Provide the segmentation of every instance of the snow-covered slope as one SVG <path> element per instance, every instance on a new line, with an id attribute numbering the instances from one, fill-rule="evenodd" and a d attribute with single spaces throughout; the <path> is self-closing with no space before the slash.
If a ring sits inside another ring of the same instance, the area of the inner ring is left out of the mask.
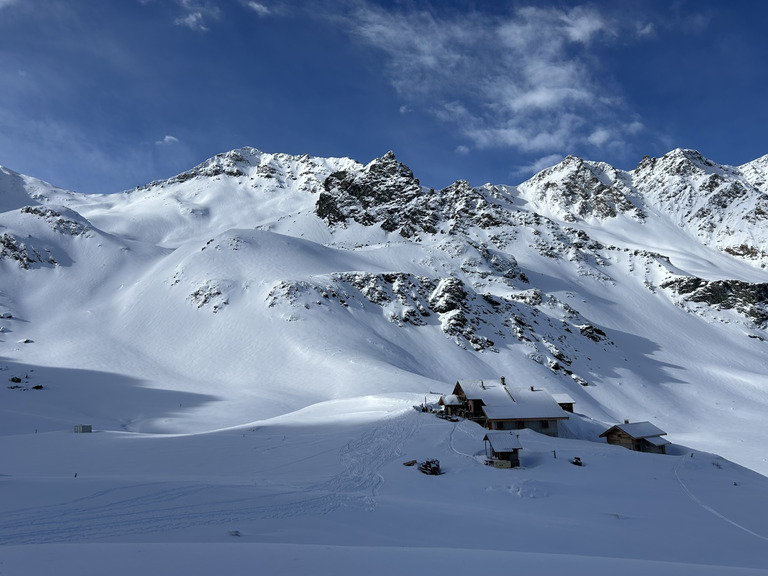
<path id="1" fill-rule="evenodd" d="M 765 368 L 768 290 L 765 157 L 737 168 L 717 165 L 691 150 L 676 150 L 658 159 L 645 158 L 633 172 L 572 157 L 517 186 L 473 186 L 461 180 L 440 191 L 425 187 L 391 152 L 370 162 L 270 154 L 246 147 L 217 156 L 181 175 L 118 194 L 84 196 L 0 169 L 0 376 L 9 383 L 0 390 L 0 429 L 5 445 L 24 451 L 36 432 L 55 444 L 79 422 L 113 434 L 101 450 L 134 435 L 180 433 L 205 454 L 210 432 L 244 425 L 245 432 L 277 417 L 281 426 L 295 426 L 329 409 L 333 439 L 321 449 L 330 451 L 350 433 L 333 427 L 361 412 L 392 433 L 376 406 L 449 392 L 456 379 L 505 377 L 516 386 L 533 386 L 572 396 L 585 424 L 575 419 L 562 431 L 586 454 L 602 455 L 599 430 L 624 419 L 653 421 L 686 456 L 689 449 L 713 453 L 768 475 L 768 433 L 761 424 L 768 407 L 768 379 Z M 26 468 L 17 460 L 10 475 L 48 474 Z M 170 449 L 160 441 L 147 444 L 156 456 Z M 540 453 L 561 449 L 557 441 L 544 441 Z M 299 446 L 293 454 L 302 459 L 315 449 Z M 366 498 L 376 498 L 377 488 L 364 482 Z M 161 476 L 175 474 L 170 463 Z"/>
<path id="2" fill-rule="evenodd" d="M 139 429 L 204 430 L 296 410 L 314 402 L 367 393 L 443 389 L 458 378 L 506 375 L 522 385 L 533 383 L 575 396 L 579 410 L 607 422 L 625 418 L 655 418 L 664 429 L 687 439 L 703 432 L 700 447 L 732 443 L 741 432 L 724 439 L 721 431 L 705 432 L 712 422 L 723 422 L 716 406 L 739 407 L 740 419 L 764 406 L 764 327 L 768 317 L 761 254 L 767 238 L 755 213 L 763 197 L 760 160 L 739 169 L 714 165 L 694 151 L 676 150 L 659 159 L 644 159 L 633 173 L 623 172 L 605 164 L 571 157 L 517 187 L 487 185 L 476 189 L 462 180 L 438 192 L 424 187 L 391 152 L 365 166 L 351 160 L 268 154 L 247 147 L 216 156 L 186 173 L 120 194 L 93 196 L 63 191 L 7 171 L 2 200 L 13 207 L 2 214 L 3 313 L 14 316 L 3 323 L 7 359 L 24 364 L 103 370 L 138 379 L 148 386 L 216 396 L 216 401 L 160 422 L 135 423 Z M 742 453 L 731 455 L 765 472 L 768 466 Z"/>
<path id="3" fill-rule="evenodd" d="M 67 195 L 66 191 L 57 188 L 39 179 L 17 173 L 0 165 L 0 212 L 4 212 L 22 207 L 31 203 L 38 203 L 39 199 L 46 198 L 48 194 Z"/>

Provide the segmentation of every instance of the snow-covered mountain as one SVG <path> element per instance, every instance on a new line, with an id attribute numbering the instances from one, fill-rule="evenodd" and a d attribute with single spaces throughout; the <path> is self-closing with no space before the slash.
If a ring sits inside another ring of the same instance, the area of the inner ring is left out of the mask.
<path id="1" fill-rule="evenodd" d="M 750 422 L 768 406 L 768 382 L 764 374 L 768 230 L 763 224 L 768 162 L 763 158 L 738 168 L 717 165 L 691 150 L 675 150 L 659 159 L 644 158 L 633 172 L 571 157 L 516 187 L 456 183 L 442 190 L 427 189 L 391 152 L 363 166 L 353 160 L 269 154 L 248 147 L 221 154 L 180 175 L 119 194 L 82 196 L 3 169 L 0 264 L 3 268 L 2 306 L 5 359 L 22 364 L 102 370 L 137 379 L 148 386 L 215 395 L 217 399 L 190 413 L 156 421 L 127 414 L 121 426 L 161 430 L 197 430 L 232 425 L 302 408 L 318 401 L 374 393 L 447 389 L 455 379 L 506 375 L 521 385 L 538 384 L 573 395 L 581 412 L 602 420 L 654 419 L 675 438 L 702 437 L 702 447 L 723 450 L 744 433 L 705 432 L 736 404 L 741 422 Z M 760 456 L 731 455 L 766 473 L 768 466 Z"/>
<path id="2" fill-rule="evenodd" d="M 373 398 L 411 398 L 449 392 L 457 379 L 506 377 L 508 382 L 571 395 L 588 425 L 575 418 L 562 431 L 567 438 L 596 441 L 600 423 L 649 420 L 664 430 L 674 444 L 719 455 L 768 475 L 768 432 L 762 424 L 768 405 L 766 365 L 768 313 L 768 155 L 739 167 L 720 166 L 691 150 L 675 150 L 660 158 L 644 158 L 632 172 L 570 156 L 518 186 L 455 183 L 441 190 L 428 189 L 390 152 L 364 165 L 350 159 L 271 154 L 245 148 L 219 155 L 180 175 L 120 193 L 101 195 L 76 194 L 0 167 L 0 369 L 14 384 L 2 388 L 0 433 L 70 431 L 73 423 L 86 422 L 101 430 L 153 433 L 201 433 L 319 409 L 329 402 L 352 402 L 351 418 Z"/>

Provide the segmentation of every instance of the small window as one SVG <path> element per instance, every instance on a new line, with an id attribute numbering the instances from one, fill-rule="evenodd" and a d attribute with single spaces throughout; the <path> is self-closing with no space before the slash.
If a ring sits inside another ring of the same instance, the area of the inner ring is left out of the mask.
<path id="1" fill-rule="evenodd" d="M 541 420 L 540 424 L 542 429 L 548 429 L 550 425 L 550 421 L 548 420 Z"/>

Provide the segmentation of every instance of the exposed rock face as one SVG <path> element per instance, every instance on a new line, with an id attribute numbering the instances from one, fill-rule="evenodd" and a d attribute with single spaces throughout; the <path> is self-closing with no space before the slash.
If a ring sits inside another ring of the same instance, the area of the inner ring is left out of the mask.
<path id="1" fill-rule="evenodd" d="M 424 196 L 421 186 L 409 168 L 397 161 L 393 153 L 389 152 L 382 157 L 371 162 L 360 172 L 341 171 L 331 174 L 324 182 L 325 192 L 321 193 L 316 206 L 316 214 L 332 225 L 343 224 L 348 218 L 366 226 L 377 224 L 389 232 L 398 230 L 403 237 L 412 237 L 417 229 L 430 228 L 418 200 Z"/>
<path id="2" fill-rule="evenodd" d="M 34 228 L 34 224 L 41 221 L 57 234 L 71 237 L 88 235 L 91 228 L 86 220 L 79 215 L 64 207 L 36 206 L 24 206 L 17 212 L 23 216 L 23 221 L 32 223 L 30 228 Z M 27 234 L 26 238 L 22 239 L 15 235 L 4 231 L 0 236 L 0 259 L 9 259 L 17 262 L 20 268 L 29 269 L 37 264 L 57 265 L 57 261 L 51 251 L 51 247 L 43 244 L 31 234 Z"/>
<path id="3" fill-rule="evenodd" d="M 768 266 L 768 239 L 761 231 L 768 216 L 768 192 L 765 188 L 764 167 L 759 161 L 737 168 L 719 165 L 705 158 L 698 151 L 677 149 L 660 158 L 645 157 L 632 174 L 633 185 L 648 204 L 661 211 L 674 222 L 704 243 L 746 260 L 750 260 L 763 267 Z"/>
<path id="4" fill-rule="evenodd" d="M 60 212 L 67 210 L 63 209 L 56 210 L 50 207 L 34 206 L 26 206 L 20 209 L 23 214 L 28 214 L 39 217 L 47 222 L 52 230 L 61 234 L 75 236 L 85 234 L 90 228 L 87 222 L 78 215 L 73 214 L 69 211 L 71 216 L 64 215 Z"/>
<path id="5" fill-rule="evenodd" d="M 29 269 L 32 264 L 44 262 L 42 256 L 33 249 L 29 249 L 26 244 L 15 237 L 7 233 L 3 233 L 0 237 L 0 259 L 9 259 L 17 262 L 20 268 L 25 269 Z"/>
<path id="6" fill-rule="evenodd" d="M 604 221 L 621 217 L 640 222 L 646 221 L 650 210 L 658 211 L 701 242 L 764 267 L 768 266 L 768 239 L 761 231 L 768 217 L 768 190 L 766 184 L 768 157 L 764 157 L 738 168 L 716 164 L 696 151 L 676 149 L 660 158 L 645 157 L 633 171 L 620 171 L 604 163 L 587 161 L 571 156 L 566 157 L 560 164 L 539 173 L 518 187 L 519 192 L 537 211 L 571 223 L 591 220 Z"/>
<path id="7" fill-rule="evenodd" d="M 756 325 L 763 328 L 768 326 L 768 284 L 764 283 L 756 284 L 733 280 L 726 280 L 708 281 L 694 277 L 678 277 L 661 284 L 661 288 L 666 288 L 681 296 L 684 302 L 704 303 L 718 310 L 733 310 L 747 317 Z"/>
<path id="8" fill-rule="evenodd" d="M 573 156 L 567 156 L 560 164 L 541 172 L 520 186 L 520 189 L 539 205 L 544 205 L 558 213 L 564 220 L 572 222 L 589 217 L 593 217 L 602 220 L 614 218 L 620 213 L 641 221 L 645 219 L 645 215 L 639 204 L 636 193 L 633 189 L 629 175 L 603 163 L 586 161 Z"/>
<path id="9" fill-rule="evenodd" d="M 173 178 L 166 181 L 166 183 L 181 182 L 192 179 L 196 177 L 214 177 L 223 174 L 230 176 L 243 176 L 244 172 L 240 165 L 248 162 L 245 152 L 250 149 L 243 149 L 241 150 L 233 150 L 226 153 L 219 154 L 192 169 L 182 173 Z"/>
<path id="10" fill-rule="evenodd" d="M 387 232 L 397 232 L 405 238 L 418 238 L 420 234 L 451 233 L 471 225 L 487 228 L 509 222 L 509 212 L 489 201 L 484 193 L 461 180 L 439 191 L 423 189 L 408 167 L 396 160 L 394 153 L 390 152 L 384 156 L 371 162 L 360 171 L 342 171 L 331 174 L 324 182 L 325 191 L 321 193 L 316 204 L 316 214 L 331 226 L 342 225 L 350 219 L 365 226 L 377 225 Z M 493 195 L 497 191 L 486 190 Z"/>

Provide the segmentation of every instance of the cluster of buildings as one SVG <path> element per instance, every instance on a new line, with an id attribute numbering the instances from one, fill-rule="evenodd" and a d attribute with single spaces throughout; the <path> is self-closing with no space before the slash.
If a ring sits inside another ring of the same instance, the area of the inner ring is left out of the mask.
<path id="1" fill-rule="evenodd" d="M 441 396 L 438 403 L 444 414 L 473 420 L 489 430 L 484 439 L 486 446 L 486 455 L 493 464 L 499 467 L 519 467 L 518 451 L 523 448 L 514 430 L 529 429 L 554 437 L 558 437 L 560 423 L 568 420 L 574 409 L 574 401 L 568 394 L 551 394 L 545 390 L 532 387 L 526 388 L 511 388 L 506 385 L 505 378 L 491 380 L 458 380 L 451 394 Z M 632 450 L 665 454 L 668 441 L 661 437 L 667 434 L 650 422 L 630 422 L 625 420 L 623 424 L 614 425 L 599 436 L 609 443 L 623 446 Z"/>

